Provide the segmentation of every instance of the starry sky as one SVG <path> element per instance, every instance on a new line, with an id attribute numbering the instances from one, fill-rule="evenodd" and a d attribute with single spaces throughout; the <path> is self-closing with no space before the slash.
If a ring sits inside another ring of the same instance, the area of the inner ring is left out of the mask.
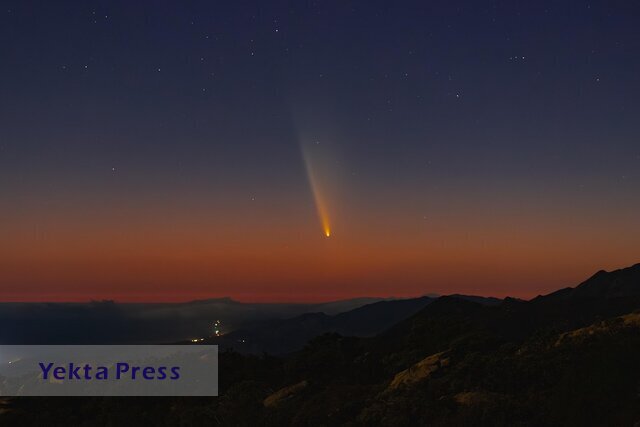
<path id="1" fill-rule="evenodd" d="M 415 296 L 433 292 L 528 297 L 576 284 L 598 270 L 617 268 L 639 262 L 640 219 L 640 6 L 631 2 L 605 1 L 179 1 L 47 1 L 7 0 L 0 11 L 0 301 L 84 301 L 97 298 L 124 301 L 173 301 L 228 296 L 244 301 L 318 301 L 359 296 Z"/>

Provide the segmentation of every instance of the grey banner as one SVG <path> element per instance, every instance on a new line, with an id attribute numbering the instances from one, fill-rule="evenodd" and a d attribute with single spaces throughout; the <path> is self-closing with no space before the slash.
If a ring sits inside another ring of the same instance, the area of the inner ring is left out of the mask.
<path id="1" fill-rule="evenodd" d="M 218 347 L 213 345 L 0 345 L 0 396 L 218 396 Z"/>

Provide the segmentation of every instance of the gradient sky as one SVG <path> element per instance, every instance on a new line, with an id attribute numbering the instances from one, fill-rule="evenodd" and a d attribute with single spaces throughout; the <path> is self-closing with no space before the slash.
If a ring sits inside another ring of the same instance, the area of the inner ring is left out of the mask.
<path id="1" fill-rule="evenodd" d="M 361 1 L 8 1 L 0 9 L 0 301 L 79 301 L 99 298 L 126 301 L 174 301 L 223 296 L 249 301 L 314 301 L 361 296 L 410 296 L 436 292 L 528 297 L 578 283 L 598 270 L 623 267 L 640 261 L 640 6 L 633 2 Z"/>

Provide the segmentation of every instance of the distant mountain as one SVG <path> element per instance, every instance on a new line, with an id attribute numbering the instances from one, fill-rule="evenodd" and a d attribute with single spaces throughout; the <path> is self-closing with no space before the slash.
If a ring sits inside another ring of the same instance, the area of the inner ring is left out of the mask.
<path id="1" fill-rule="evenodd" d="M 479 303 L 485 305 L 498 305 L 502 303 L 503 299 L 492 297 L 486 297 L 469 295 L 455 294 L 450 295 L 450 297 L 453 297 Z"/>
<path id="2" fill-rule="evenodd" d="M 361 298 L 356 298 L 326 302 L 315 305 L 309 312 L 315 311 L 330 315 L 334 315 L 356 309 L 363 306 L 379 302 L 397 300 L 393 297 L 386 298 L 374 297 L 359 297 Z"/>
<path id="3" fill-rule="evenodd" d="M 278 319 L 256 322 L 222 336 L 205 339 L 205 343 L 216 344 L 220 345 L 222 350 L 232 349 L 243 353 L 255 353 L 282 354 L 299 350 L 311 339 L 325 333 L 337 333 L 344 336 L 365 337 L 371 336 L 381 333 L 395 324 L 411 316 L 439 297 L 424 296 L 417 298 L 381 301 L 375 302 L 332 316 L 322 313 L 306 313 L 289 319 Z M 503 301 L 497 298 L 463 295 L 451 295 L 457 299 L 474 302 L 482 305 L 493 306 L 499 304 Z"/>
<path id="4" fill-rule="evenodd" d="M 289 318 L 309 312 L 320 312 L 332 315 L 381 300 L 380 298 L 362 298 L 322 303 L 242 303 L 228 297 L 179 303 L 119 303 L 112 301 L 94 301 L 86 303 L 0 303 L 0 324 L 13 326 L 0 329 L 0 344 L 137 344 L 173 342 L 190 338 L 209 336 L 213 331 L 213 323 L 217 320 L 222 320 L 222 331 L 229 331 L 249 324 L 276 318 Z"/>
<path id="5" fill-rule="evenodd" d="M 254 323 L 248 327 L 237 330 L 222 336 L 209 338 L 204 342 L 220 345 L 222 350 L 232 349 L 245 353 L 253 353 L 260 354 L 264 352 L 272 354 L 282 354 L 301 349 L 311 339 L 322 334 L 332 332 L 344 335 L 364 337 L 377 334 L 396 323 L 410 316 L 434 300 L 428 297 L 419 298 L 376 302 L 342 313 L 332 316 L 322 313 L 308 313 L 288 319 L 278 319 Z"/>
<path id="6" fill-rule="evenodd" d="M 394 300 L 394 297 L 385 298 L 379 297 L 362 297 L 324 302 L 316 303 L 253 303 L 239 302 L 230 297 L 222 297 L 200 300 L 196 300 L 184 303 L 176 303 L 191 306 L 213 306 L 222 304 L 230 306 L 240 306 L 267 309 L 266 311 L 282 310 L 280 315 L 285 315 L 291 310 L 296 311 L 305 310 L 308 312 L 321 312 L 330 315 L 332 315 L 351 310 L 362 306 L 380 301 L 385 301 Z"/>
<path id="7" fill-rule="evenodd" d="M 314 312 L 285 320 L 265 322 L 266 328 L 253 331 L 256 342 L 282 339 L 285 346 L 297 340 L 299 345 L 311 330 L 332 330 L 309 341 L 301 350 L 278 357 L 225 351 L 220 353 L 220 399 L 147 399 L 124 402 L 118 399 L 78 400 L 17 399 L 6 404 L 0 422 L 9 425 L 59 424 L 70 419 L 96 420 L 109 426 L 125 420 L 131 424 L 267 426 L 297 425 L 400 426 L 424 425 L 437 426 L 640 426 L 640 296 L 634 291 L 639 284 L 636 266 L 610 273 L 599 273 L 578 286 L 529 301 L 507 298 L 499 302 L 460 295 L 373 303 L 335 316 Z M 341 335 L 366 334 L 397 317 L 402 319 L 373 336 L 361 337 Z"/>

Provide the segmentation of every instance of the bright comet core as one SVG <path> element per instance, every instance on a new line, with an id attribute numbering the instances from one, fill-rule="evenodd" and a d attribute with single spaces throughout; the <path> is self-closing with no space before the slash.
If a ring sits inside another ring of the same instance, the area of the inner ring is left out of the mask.
<path id="1" fill-rule="evenodd" d="M 331 234 L 331 229 L 329 216 L 324 192 L 320 182 L 320 179 L 318 175 L 317 168 L 314 168 L 314 163 L 310 152 L 310 148 L 303 145 L 302 150 L 307 174 L 314 199 L 319 220 L 325 236 L 330 238 Z"/>

